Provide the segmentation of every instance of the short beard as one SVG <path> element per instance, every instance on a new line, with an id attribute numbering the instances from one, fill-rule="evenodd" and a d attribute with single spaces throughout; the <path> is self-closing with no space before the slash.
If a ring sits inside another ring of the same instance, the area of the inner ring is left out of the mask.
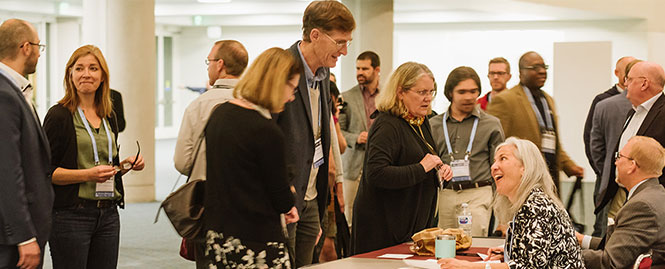
<path id="1" fill-rule="evenodd" d="M 38 57 L 35 57 L 34 63 L 32 60 L 31 60 L 34 54 L 31 54 L 26 61 L 26 62 L 23 69 L 23 73 L 25 76 L 35 73 L 36 70 L 36 66 L 38 61 Z"/>

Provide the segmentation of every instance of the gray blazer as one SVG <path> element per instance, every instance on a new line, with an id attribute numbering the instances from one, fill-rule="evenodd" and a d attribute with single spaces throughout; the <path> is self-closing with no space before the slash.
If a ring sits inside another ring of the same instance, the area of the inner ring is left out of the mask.
<path id="1" fill-rule="evenodd" d="M 339 122 L 343 135 L 347 142 L 348 148 L 342 156 L 344 172 L 344 179 L 349 180 L 355 180 L 359 178 L 363 166 L 366 148 L 366 144 L 357 144 L 357 139 L 360 133 L 364 131 L 368 131 L 363 94 L 359 86 L 357 85 L 347 91 L 342 93 L 343 98 L 347 103 L 346 108 L 340 112 Z"/>
<path id="2" fill-rule="evenodd" d="M 600 268 L 631 268 L 637 257 L 652 250 L 654 264 L 665 264 L 665 206 L 665 188 L 659 184 L 658 178 L 651 178 L 637 187 L 633 195 L 617 213 L 615 225 L 608 227 L 605 246 L 603 250 L 597 250 L 601 239 L 596 237 L 591 240 L 590 249 L 583 251 L 583 257 L 587 269 Z"/>
<path id="3" fill-rule="evenodd" d="M 607 190 L 608 182 L 615 180 L 610 178 L 610 170 L 614 161 L 614 148 L 618 143 L 622 132 L 622 128 L 626 119 L 627 114 L 631 108 L 631 103 L 626 97 L 626 90 L 622 93 L 608 98 L 598 103 L 595 108 L 593 116 L 590 140 L 590 151 L 593 164 L 601 173 L 597 178 L 596 185 L 594 193 L 598 195 L 594 198 L 596 207 L 599 205 Z"/>
<path id="4" fill-rule="evenodd" d="M 6 77 L 4 73 L 0 72 L 0 186 L 0 231 L 0 245 L 14 246 L 32 238 L 36 238 L 42 250 L 49 236 L 51 228 L 51 215 L 54 196 L 50 178 L 50 148 L 46 137 L 40 124 L 34 115 L 34 110 L 26 101 L 20 90 L 10 78 Z M 8 248 L 0 248 L 0 251 L 7 251 Z M 0 263 L 0 267 L 7 266 Z M 8 253 L 0 253 L 1 256 Z"/>

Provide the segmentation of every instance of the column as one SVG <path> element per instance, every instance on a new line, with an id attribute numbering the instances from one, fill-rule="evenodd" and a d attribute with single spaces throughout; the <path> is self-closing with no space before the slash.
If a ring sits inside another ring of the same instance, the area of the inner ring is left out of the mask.
<path id="1" fill-rule="evenodd" d="M 144 170 L 140 172 L 133 171 L 126 174 L 123 178 L 125 189 L 125 198 L 127 202 L 140 202 L 153 201 L 155 197 L 155 120 L 156 54 L 155 31 L 154 0 L 84 0 L 83 41 L 89 40 L 102 49 L 110 69 L 110 86 L 120 92 L 123 96 L 124 112 L 127 125 L 125 131 L 119 135 L 120 155 L 121 159 L 135 155 L 137 148 L 135 141 L 139 141 L 146 165 Z"/>
<path id="2" fill-rule="evenodd" d="M 379 56 L 381 61 L 380 88 L 387 82 L 393 68 L 393 34 L 394 30 L 393 13 L 393 0 L 344 0 L 343 2 L 352 12 L 356 21 L 356 29 L 353 35 L 353 42 L 348 51 L 348 55 L 342 59 L 341 63 L 342 69 L 342 84 L 339 91 L 345 91 L 356 85 L 357 81 L 355 75 L 355 64 L 357 56 L 364 51 L 370 50 L 376 52 Z"/>

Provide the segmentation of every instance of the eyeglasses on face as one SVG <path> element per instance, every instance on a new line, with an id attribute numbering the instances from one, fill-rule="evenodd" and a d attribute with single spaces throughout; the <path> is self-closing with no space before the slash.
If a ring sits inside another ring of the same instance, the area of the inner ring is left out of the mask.
<path id="1" fill-rule="evenodd" d="M 642 79 L 649 80 L 646 77 L 642 76 L 634 77 L 630 77 L 626 76 L 625 79 L 625 83 L 623 84 L 627 85 L 630 84 L 633 80 L 638 79 Z"/>
<path id="2" fill-rule="evenodd" d="M 205 60 L 205 64 L 208 66 L 211 62 L 214 62 L 219 60 L 221 59 L 216 58 L 218 59 L 210 59 L 206 58 Z"/>
<path id="3" fill-rule="evenodd" d="M 549 69 L 549 65 L 543 64 L 537 64 L 533 65 L 521 67 L 521 69 L 525 69 L 532 70 L 536 71 L 540 69 L 547 70 Z"/>
<path id="4" fill-rule="evenodd" d="M 342 49 L 345 45 L 348 48 L 350 46 L 351 42 L 351 40 L 345 40 L 337 41 L 324 32 L 322 30 L 321 33 L 322 33 L 336 45 L 338 49 Z"/>
<path id="5" fill-rule="evenodd" d="M 492 71 L 488 73 L 488 76 L 504 76 L 508 74 L 507 72 L 492 72 Z"/>
<path id="6" fill-rule="evenodd" d="M 411 91 L 423 97 L 429 96 L 433 97 L 436 96 L 437 91 L 435 90 L 425 90 L 413 91 L 413 90 Z"/>
<path id="7" fill-rule="evenodd" d="M 35 43 L 27 41 L 29 42 L 26 42 L 30 45 L 37 46 L 39 47 L 40 52 L 44 52 L 46 47 L 46 45 L 44 44 Z M 20 48 L 23 48 L 25 45 L 25 43 L 21 45 Z"/>
<path id="8" fill-rule="evenodd" d="M 633 158 L 623 155 L 619 152 L 615 152 L 614 158 L 615 162 L 619 160 L 621 158 L 626 158 L 628 160 L 635 162 L 635 163 L 639 168 L 639 166 L 635 160 Z"/>

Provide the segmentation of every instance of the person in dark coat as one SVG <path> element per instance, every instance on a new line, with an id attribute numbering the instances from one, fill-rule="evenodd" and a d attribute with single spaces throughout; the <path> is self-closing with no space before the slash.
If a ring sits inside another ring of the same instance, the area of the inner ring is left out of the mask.
<path id="1" fill-rule="evenodd" d="M 413 62 L 403 63 L 393 74 L 386 87 L 377 98 L 377 111 L 372 115 L 375 119 L 368 136 L 366 156 L 362 175 L 354 207 L 351 253 L 355 254 L 364 253 L 410 241 L 413 234 L 426 228 L 435 227 L 437 189 L 453 177 L 451 168 L 443 163 L 437 154 L 429 123 L 425 118 L 431 111 L 431 102 L 437 92 L 433 74 L 425 65 Z"/>

